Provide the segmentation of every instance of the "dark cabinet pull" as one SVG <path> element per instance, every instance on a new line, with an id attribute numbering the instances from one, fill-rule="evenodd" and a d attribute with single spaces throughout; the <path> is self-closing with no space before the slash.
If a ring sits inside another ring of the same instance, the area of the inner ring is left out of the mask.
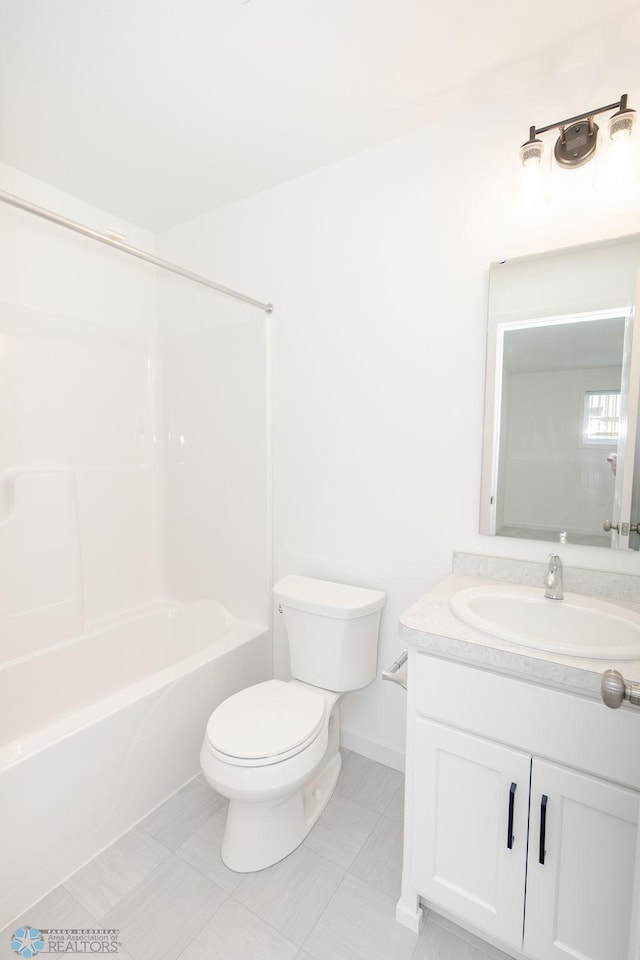
<path id="1" fill-rule="evenodd" d="M 513 782 L 511 784 L 509 798 L 508 826 L 507 835 L 507 845 L 508 849 L 513 849 L 513 829 L 514 811 L 515 795 L 517 787 L 517 783 Z"/>
<path id="2" fill-rule="evenodd" d="M 539 863 L 544 865 L 545 861 L 546 820 L 548 797 L 547 795 L 542 795 L 541 801 L 540 822 L 539 854 Z"/>

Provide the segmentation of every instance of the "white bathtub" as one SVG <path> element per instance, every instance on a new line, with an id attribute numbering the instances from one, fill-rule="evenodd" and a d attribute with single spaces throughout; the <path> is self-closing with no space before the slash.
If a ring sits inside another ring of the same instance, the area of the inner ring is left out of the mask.
<path id="1" fill-rule="evenodd" d="M 266 627 L 236 621 L 220 604 L 209 600 L 187 605 L 156 607 L 127 620 L 0 666 L 0 928 L 80 867 L 198 773 L 201 739 L 210 713 L 224 699 L 241 688 L 271 677 L 271 648 Z"/>

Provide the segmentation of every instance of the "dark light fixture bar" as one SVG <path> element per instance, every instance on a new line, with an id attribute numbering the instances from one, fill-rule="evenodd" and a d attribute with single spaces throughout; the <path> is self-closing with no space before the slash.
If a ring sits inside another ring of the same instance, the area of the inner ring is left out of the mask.
<path id="1" fill-rule="evenodd" d="M 618 101 L 557 122 L 540 127 L 531 126 L 529 130 L 529 140 L 522 145 L 520 152 L 521 160 L 524 166 L 539 164 L 542 158 L 543 142 L 538 139 L 539 135 L 555 129 L 560 130 L 560 136 L 556 142 L 554 150 L 555 159 L 562 166 L 570 168 L 578 167 L 589 161 L 595 153 L 599 128 L 594 120 L 595 116 L 612 111 L 618 111 L 609 119 L 609 136 L 613 139 L 630 135 L 637 112 L 627 107 L 628 95 L 624 93 Z"/>
<path id="2" fill-rule="evenodd" d="M 628 95 L 624 94 L 619 101 L 566 119 L 561 121 L 538 128 L 534 127 L 530 127 L 530 137 L 534 137 L 538 135 L 549 131 L 553 129 L 558 129 L 585 119 L 588 119 L 603 113 L 618 109 L 626 112 Z"/>

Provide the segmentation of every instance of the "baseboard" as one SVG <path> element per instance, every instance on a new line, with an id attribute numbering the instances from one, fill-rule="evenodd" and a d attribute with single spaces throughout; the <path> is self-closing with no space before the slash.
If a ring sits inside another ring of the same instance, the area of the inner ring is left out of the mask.
<path id="1" fill-rule="evenodd" d="M 341 732 L 341 746 L 365 757 L 385 765 L 401 772 L 405 771 L 405 756 L 404 752 L 375 740 L 365 737 L 343 728 Z"/>

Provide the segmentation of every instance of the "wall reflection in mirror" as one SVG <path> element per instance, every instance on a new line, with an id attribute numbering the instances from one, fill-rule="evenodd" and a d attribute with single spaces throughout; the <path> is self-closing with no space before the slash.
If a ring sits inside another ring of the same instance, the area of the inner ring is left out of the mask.
<path id="1" fill-rule="evenodd" d="M 640 330 L 634 335 L 634 309 L 638 294 L 638 270 L 640 263 L 640 238 L 636 236 L 497 264 L 491 268 L 480 531 L 494 535 L 638 550 L 640 455 L 636 457 L 640 368 Z"/>

